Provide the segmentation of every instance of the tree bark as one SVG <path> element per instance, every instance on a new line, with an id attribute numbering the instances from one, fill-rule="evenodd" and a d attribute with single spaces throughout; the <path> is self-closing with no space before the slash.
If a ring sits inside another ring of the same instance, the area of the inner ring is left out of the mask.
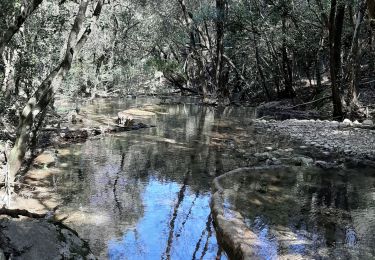
<path id="1" fill-rule="evenodd" d="M 369 16 L 369 18 L 373 21 L 370 21 L 374 24 L 372 25 L 375 25 L 375 0 L 367 0 L 367 5 Z"/>
<path id="2" fill-rule="evenodd" d="M 343 114 L 343 105 L 341 91 L 341 54 L 342 40 L 341 42 L 344 19 L 345 11 L 345 4 L 341 2 L 337 4 L 337 0 L 331 0 L 331 7 L 329 21 L 329 28 L 330 62 L 330 66 L 331 86 L 332 92 L 333 112 L 333 116 L 335 119 L 342 120 L 344 115 Z"/>
<path id="3" fill-rule="evenodd" d="M 64 58 L 60 64 L 50 73 L 38 88 L 32 97 L 29 99 L 20 116 L 19 125 L 17 129 L 17 138 L 14 146 L 11 152 L 9 162 L 9 173 L 8 173 L 10 181 L 14 181 L 17 173 L 21 167 L 25 154 L 29 147 L 30 137 L 30 133 L 33 127 L 36 118 L 41 112 L 45 111 L 53 99 L 56 88 L 58 87 L 71 67 L 74 57 L 77 55 L 84 44 L 86 42 L 91 31 L 90 24 L 87 26 L 79 40 L 78 37 L 82 31 L 83 23 L 85 19 L 85 15 L 88 5 L 88 0 L 82 0 L 72 28 L 69 37 Z M 93 23 L 99 18 L 104 0 L 99 0 L 93 14 Z"/>
<path id="4" fill-rule="evenodd" d="M 292 62 L 290 61 L 286 44 L 286 39 L 287 35 L 286 30 L 286 17 L 287 15 L 285 10 L 282 19 L 282 30 L 283 34 L 282 47 L 282 63 L 284 79 L 285 87 L 285 97 L 290 98 L 296 97 L 295 96 L 295 92 L 293 86 L 293 73 L 291 65 Z"/>
<path id="5" fill-rule="evenodd" d="M 375 76 L 375 66 L 374 62 L 375 56 L 375 0 L 367 0 L 367 5 L 368 13 L 370 20 L 370 26 L 371 28 L 369 37 L 370 53 L 370 65 L 369 67 L 370 77 Z"/>
<path id="6" fill-rule="evenodd" d="M 229 92 L 226 85 L 226 82 L 224 82 L 223 72 L 224 60 L 223 56 L 224 54 L 224 48 L 225 18 L 226 0 L 216 0 L 216 60 L 215 79 L 215 83 L 220 99 L 223 101 L 229 97 Z"/>
<path id="7" fill-rule="evenodd" d="M 18 51 L 17 49 L 11 50 L 10 48 L 6 48 L 4 52 L 3 53 L 3 61 L 5 66 L 5 70 L 3 82 L 2 87 L 2 92 L 5 93 L 5 99 L 8 100 L 15 90 L 16 86 L 15 77 L 15 65 L 17 61 L 18 57 Z"/>
<path id="8" fill-rule="evenodd" d="M 358 78 L 360 64 L 359 63 L 359 52 L 360 54 L 359 37 L 360 29 L 364 16 L 366 5 L 365 0 L 361 1 L 357 14 L 355 28 L 353 34 L 352 43 L 350 53 L 348 59 L 348 71 L 350 74 L 350 76 L 347 100 L 350 115 L 352 118 L 358 109 L 357 88 L 359 79 Z"/>

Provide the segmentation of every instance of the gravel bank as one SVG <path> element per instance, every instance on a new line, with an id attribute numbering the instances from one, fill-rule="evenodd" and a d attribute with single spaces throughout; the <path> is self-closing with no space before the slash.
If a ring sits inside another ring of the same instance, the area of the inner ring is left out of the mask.
<path id="1" fill-rule="evenodd" d="M 263 129 L 268 132 L 289 137 L 293 140 L 299 141 L 303 145 L 320 149 L 323 153 L 335 155 L 351 160 L 369 161 L 370 164 L 375 163 L 375 128 L 371 120 L 363 123 L 353 122 L 346 120 L 340 123 L 335 121 L 307 120 L 300 120 L 292 119 L 283 121 L 269 120 L 262 120 L 258 119 L 254 121 L 255 127 Z"/>

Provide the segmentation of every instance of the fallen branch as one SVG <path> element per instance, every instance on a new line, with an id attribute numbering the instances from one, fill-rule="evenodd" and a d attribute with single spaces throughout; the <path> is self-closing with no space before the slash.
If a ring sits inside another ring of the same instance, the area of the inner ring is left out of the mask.
<path id="1" fill-rule="evenodd" d="M 310 104 L 320 101 L 327 99 L 331 99 L 333 97 L 331 96 L 327 96 L 319 99 L 304 103 L 296 105 L 296 106 L 290 107 L 287 109 L 292 109 L 297 107 Z"/>
<path id="2" fill-rule="evenodd" d="M 22 209 L 8 209 L 4 207 L 0 209 L 0 215 L 7 215 L 13 218 L 19 218 L 19 216 L 24 216 L 26 217 L 39 219 L 44 218 L 48 215 L 46 214 L 41 214 L 29 212 L 28 210 Z"/>

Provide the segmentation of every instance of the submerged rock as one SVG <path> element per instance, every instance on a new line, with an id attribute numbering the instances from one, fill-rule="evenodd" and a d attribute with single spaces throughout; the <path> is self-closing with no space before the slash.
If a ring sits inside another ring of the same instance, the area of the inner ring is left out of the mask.
<path id="1" fill-rule="evenodd" d="M 88 246 L 87 243 L 80 238 L 77 233 L 63 226 L 49 222 L 46 220 L 24 219 L 16 220 L 4 218 L 0 220 L 0 243 L 3 254 L 7 259 L 23 259 L 27 260 L 34 259 L 95 259 Z M 0 251 L 0 260 L 2 255 Z"/>
<path id="2" fill-rule="evenodd" d="M 45 152 L 37 156 L 34 160 L 34 166 L 42 168 L 45 167 L 50 167 L 54 165 L 55 165 L 55 158 L 53 154 L 48 152 Z"/>

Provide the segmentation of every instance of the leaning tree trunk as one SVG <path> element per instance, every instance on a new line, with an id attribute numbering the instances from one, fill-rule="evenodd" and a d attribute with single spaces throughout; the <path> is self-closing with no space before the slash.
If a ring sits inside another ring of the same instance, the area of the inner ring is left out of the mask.
<path id="1" fill-rule="evenodd" d="M 64 59 L 46 78 L 37 89 L 33 96 L 29 99 L 20 116 L 19 125 L 17 131 L 17 138 L 14 146 L 10 154 L 8 178 L 11 182 L 14 182 L 16 175 L 20 168 L 26 152 L 29 148 L 30 134 L 37 116 L 45 111 L 53 99 L 56 88 L 58 87 L 71 67 L 74 58 L 79 52 L 82 47 L 87 40 L 89 35 L 91 32 L 90 23 L 82 34 L 83 23 L 85 20 L 85 15 L 88 5 L 88 0 L 82 0 L 72 28 L 69 36 Z M 93 23 L 99 18 L 104 0 L 99 0 L 93 14 Z M 82 37 L 78 38 L 79 34 Z"/>
<path id="2" fill-rule="evenodd" d="M 341 40 L 344 20 L 345 8 L 345 4 L 341 2 L 337 4 L 337 0 L 331 0 L 331 6 L 329 28 L 330 57 L 330 68 L 331 84 L 332 92 L 333 112 L 333 116 L 335 119 L 342 120 L 343 118 L 343 105 L 341 93 L 341 44 Z"/>
<path id="3" fill-rule="evenodd" d="M 16 16 L 14 19 L 14 21 L 8 28 L 4 30 L 3 34 L 0 34 L 0 56 L 1 56 L 3 52 L 5 47 L 11 40 L 21 27 L 29 16 L 34 12 L 43 1 L 44 0 L 31 0 L 27 1 L 23 1 L 25 4 L 21 6 L 20 15 Z"/>

